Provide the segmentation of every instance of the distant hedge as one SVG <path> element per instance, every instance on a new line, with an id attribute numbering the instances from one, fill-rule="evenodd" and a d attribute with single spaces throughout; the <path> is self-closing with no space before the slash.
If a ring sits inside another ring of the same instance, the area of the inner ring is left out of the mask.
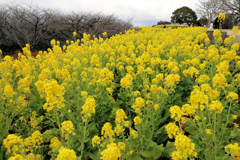
<path id="1" fill-rule="evenodd" d="M 168 28 L 172 27 L 170 28 L 175 28 L 182 27 L 180 28 L 188 27 L 188 25 L 177 25 L 169 24 L 171 25 L 166 25 L 167 29 Z M 164 28 L 165 25 L 157 25 L 155 26 L 153 27 L 155 28 Z"/>

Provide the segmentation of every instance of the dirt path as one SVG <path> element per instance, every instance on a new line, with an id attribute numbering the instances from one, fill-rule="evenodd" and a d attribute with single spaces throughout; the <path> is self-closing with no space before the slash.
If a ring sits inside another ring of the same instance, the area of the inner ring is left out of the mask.
<path id="1" fill-rule="evenodd" d="M 221 31 L 226 32 L 227 32 L 227 36 L 230 37 L 228 36 L 235 35 L 233 34 L 231 29 L 221 29 Z M 240 30 L 238 30 L 238 35 L 235 36 L 235 40 L 234 43 L 240 43 Z M 210 29 L 209 28 L 209 30 L 210 30 Z M 212 31 L 213 31 L 213 30 L 212 29 Z"/>

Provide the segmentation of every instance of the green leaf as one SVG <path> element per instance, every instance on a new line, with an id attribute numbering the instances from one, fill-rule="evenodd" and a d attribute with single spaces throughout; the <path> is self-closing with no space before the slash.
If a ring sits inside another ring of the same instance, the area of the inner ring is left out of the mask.
<path id="1" fill-rule="evenodd" d="M 118 99 L 117 100 L 115 104 L 116 109 L 117 108 L 122 104 L 123 104 L 123 101 Z"/>
<path id="2" fill-rule="evenodd" d="M 163 126 L 158 130 L 155 132 L 154 133 L 154 141 L 158 144 L 159 144 L 166 141 L 168 139 L 168 135 L 165 129 L 165 125 Z"/>
<path id="3" fill-rule="evenodd" d="M 157 146 L 157 143 L 151 140 L 149 141 L 147 141 L 146 145 L 147 143 L 147 147 L 152 147 Z"/>
<path id="4" fill-rule="evenodd" d="M 198 145 L 197 146 L 195 142 L 195 152 L 199 153 L 204 149 Z"/>
<path id="5" fill-rule="evenodd" d="M 234 139 L 238 142 L 240 141 L 240 135 L 238 134 L 237 134 Z"/>
<path id="6" fill-rule="evenodd" d="M 46 142 L 50 142 L 50 140 L 56 136 L 58 134 L 59 130 L 55 128 L 55 129 L 45 131 L 42 135 L 43 139 L 43 142 L 48 143 Z"/>
<path id="7" fill-rule="evenodd" d="M 196 125 L 196 124 L 191 121 L 188 121 L 187 126 L 185 129 L 185 131 L 193 135 L 198 135 L 198 131 Z"/>
<path id="8" fill-rule="evenodd" d="M 217 154 L 218 158 L 216 159 L 220 159 L 225 156 L 226 152 L 224 152 L 224 148 L 226 147 L 222 146 L 220 147 L 219 148 Z"/>
<path id="9" fill-rule="evenodd" d="M 145 139 L 150 140 L 152 139 L 153 134 L 151 130 L 149 129 L 147 129 L 145 133 Z"/>
<path id="10" fill-rule="evenodd" d="M 168 140 L 166 147 L 165 145 L 165 148 L 162 154 L 163 157 L 170 158 L 172 153 L 172 152 L 176 150 L 176 148 L 173 142 L 169 142 Z"/>
<path id="11" fill-rule="evenodd" d="M 126 159 L 129 160 L 127 159 L 132 160 L 143 160 L 139 154 L 134 153 L 132 154 L 129 156 L 128 155 Z"/>
<path id="12" fill-rule="evenodd" d="M 84 143 L 86 143 L 90 141 L 91 140 L 88 136 L 86 139 L 85 137 Z"/>
<path id="13" fill-rule="evenodd" d="M 138 139 L 131 139 L 130 144 L 129 142 L 130 146 L 137 147 L 138 147 L 139 144 Z"/>
<path id="14" fill-rule="evenodd" d="M 155 151 L 154 147 L 150 147 L 149 149 L 145 150 L 141 150 L 140 153 L 143 157 L 150 158 L 152 158 L 154 156 L 155 152 Z"/>
<path id="15" fill-rule="evenodd" d="M 152 143 L 150 143 L 152 147 L 147 147 L 149 148 L 145 150 L 141 150 L 140 153 L 143 157 L 147 158 L 151 158 L 156 159 L 160 157 L 161 157 L 162 153 L 164 150 L 163 144 L 159 145 L 158 145 L 154 142 Z"/>
<path id="16" fill-rule="evenodd" d="M 93 153 L 89 152 L 87 153 L 89 157 L 93 160 L 98 160 L 99 159 L 98 155 L 98 151 L 97 151 Z"/>
<path id="17" fill-rule="evenodd" d="M 126 102 L 126 103 L 128 106 L 132 106 L 134 103 L 135 102 L 131 99 L 130 101 Z"/>
<path id="18" fill-rule="evenodd" d="M 232 130 L 230 136 L 231 138 L 235 138 L 237 135 L 236 131 Z"/>
<path id="19" fill-rule="evenodd" d="M 96 125 L 96 123 L 90 123 L 89 125 L 88 123 L 88 128 L 86 129 L 90 132 L 94 132 L 93 131 L 97 130 Z"/>
<path id="20" fill-rule="evenodd" d="M 205 157 L 206 160 L 210 160 L 210 153 L 209 149 L 207 149 L 204 151 Z"/>
<path id="21" fill-rule="evenodd" d="M 119 98 L 120 98 L 124 100 L 127 98 L 126 92 L 121 92 L 118 94 Z"/>
<path id="22" fill-rule="evenodd" d="M 160 158 L 164 150 L 163 144 L 162 144 L 154 147 L 155 151 L 155 153 L 153 157 L 155 159 L 159 158 L 159 156 Z"/>

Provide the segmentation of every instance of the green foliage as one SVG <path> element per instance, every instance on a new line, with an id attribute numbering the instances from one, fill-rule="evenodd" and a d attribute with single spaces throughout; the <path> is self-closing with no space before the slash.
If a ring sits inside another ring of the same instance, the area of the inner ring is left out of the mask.
<path id="1" fill-rule="evenodd" d="M 184 6 L 182 7 L 177 9 L 172 13 L 171 20 L 172 23 L 181 23 L 179 24 L 186 23 L 196 23 L 197 21 L 197 16 L 195 12 L 195 10 L 194 12 L 191 8 Z"/>
<path id="2" fill-rule="evenodd" d="M 176 150 L 176 148 L 173 142 L 171 142 L 167 141 L 167 143 L 162 154 L 162 157 L 170 158 L 172 153 L 172 152 Z"/>
<path id="3" fill-rule="evenodd" d="M 57 137 L 61 134 L 60 133 L 59 129 L 55 128 L 50 130 L 45 131 L 42 135 L 43 137 L 43 142 L 46 143 L 50 142 L 51 139 L 55 137 Z"/>
<path id="4" fill-rule="evenodd" d="M 162 145 L 158 145 L 155 143 L 151 143 L 153 144 L 147 144 L 149 145 L 148 149 L 142 150 L 141 149 L 140 153 L 143 157 L 148 158 L 156 159 L 160 157 L 161 157 L 162 153 L 164 149 L 163 144 Z"/>

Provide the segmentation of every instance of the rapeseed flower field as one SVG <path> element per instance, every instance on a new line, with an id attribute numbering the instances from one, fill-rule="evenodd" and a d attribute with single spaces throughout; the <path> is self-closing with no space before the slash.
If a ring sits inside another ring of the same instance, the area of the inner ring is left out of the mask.
<path id="1" fill-rule="evenodd" d="M 231 37 L 226 40 L 222 40 L 220 30 L 214 30 L 215 44 L 211 45 L 205 28 L 194 27 L 171 29 L 144 27 L 140 31 L 130 30 L 123 34 L 119 34 L 107 39 L 107 33 L 103 33 L 103 38 L 91 38 L 91 35 L 84 34 L 84 39 L 76 39 L 76 32 L 73 33 L 73 40 L 67 40 L 67 45 L 62 45 L 56 40 L 51 41 L 52 48 L 39 53 L 35 58 L 31 56 L 30 46 L 27 44 L 23 51 L 26 56 L 19 54 L 19 58 L 15 60 L 8 56 L 2 59 L 0 65 L 0 97 L 0 136 L 1 157 L 11 160 L 40 159 L 73 160 L 77 159 L 110 160 L 154 160 L 166 158 L 175 160 L 188 159 L 214 160 L 227 159 L 231 157 L 240 158 L 240 140 L 239 127 L 236 120 L 239 116 L 238 92 L 240 83 L 240 58 L 237 53 L 240 44 L 233 44 L 235 37 Z"/>

